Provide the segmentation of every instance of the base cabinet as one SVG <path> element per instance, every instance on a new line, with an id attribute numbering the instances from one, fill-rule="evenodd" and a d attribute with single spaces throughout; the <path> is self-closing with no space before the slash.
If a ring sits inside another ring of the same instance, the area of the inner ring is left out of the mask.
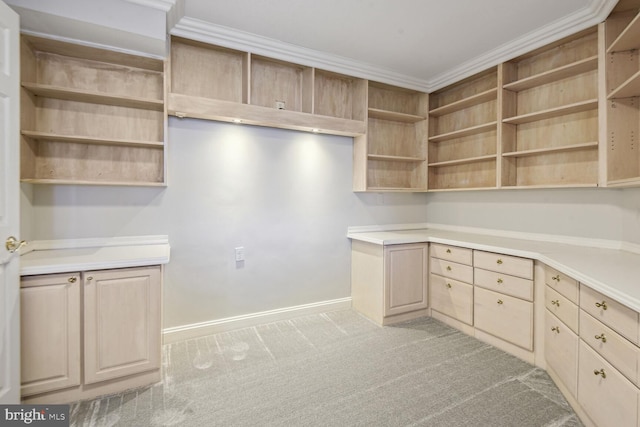
<path id="1" fill-rule="evenodd" d="M 143 267 L 23 277 L 21 283 L 22 399 L 30 403 L 59 403 L 95 397 L 149 384 L 160 380 L 161 346 L 161 266 Z"/>

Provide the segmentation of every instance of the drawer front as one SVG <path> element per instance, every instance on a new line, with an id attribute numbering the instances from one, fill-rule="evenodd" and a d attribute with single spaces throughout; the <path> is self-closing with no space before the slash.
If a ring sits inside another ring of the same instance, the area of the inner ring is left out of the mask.
<path id="1" fill-rule="evenodd" d="M 475 287 L 474 292 L 474 321 L 475 327 L 528 350 L 533 350 L 533 304 L 519 299 L 481 288 Z"/>
<path id="2" fill-rule="evenodd" d="M 556 316 L 577 334 L 579 330 L 579 307 L 557 292 L 550 287 L 546 285 L 545 294 L 545 307 Z"/>
<path id="3" fill-rule="evenodd" d="M 545 357 L 547 364 L 555 373 L 569 390 L 573 396 L 577 396 L 578 349 L 578 336 L 572 331 L 568 327 L 549 311 L 545 309 Z"/>
<path id="4" fill-rule="evenodd" d="M 477 268 L 474 268 L 474 284 L 481 287 L 505 294 L 530 301 L 533 301 L 533 281 L 513 276 Z"/>
<path id="5" fill-rule="evenodd" d="M 580 336 L 588 345 L 602 356 L 626 377 L 633 382 L 637 384 L 637 367 L 640 349 L 618 334 L 610 328 L 606 326 L 585 312 L 581 310 L 580 315 Z"/>
<path id="6" fill-rule="evenodd" d="M 431 308 L 441 313 L 465 323 L 472 325 L 473 321 L 473 286 L 469 284 L 432 274 L 430 277 L 429 288 L 430 292 Z"/>
<path id="7" fill-rule="evenodd" d="M 634 343 L 638 345 L 638 313 L 608 297 L 601 294 L 584 285 L 580 285 L 580 307 L 597 319 Z"/>
<path id="8" fill-rule="evenodd" d="M 462 264 L 471 265 L 473 258 L 473 252 L 471 249 L 454 246 L 431 243 L 430 247 L 431 253 L 430 251 L 431 256 L 442 259 L 455 262 Z"/>
<path id="9" fill-rule="evenodd" d="M 577 305 L 578 304 L 579 286 L 578 281 L 546 265 L 542 265 L 545 273 L 545 283 Z"/>
<path id="10" fill-rule="evenodd" d="M 532 280 L 533 278 L 533 261 L 530 259 L 504 255 L 481 251 L 474 251 L 474 266 L 480 268 L 501 273 L 520 277 Z"/>
<path id="11" fill-rule="evenodd" d="M 637 417 L 639 393 L 637 388 L 585 343 L 581 341 L 579 345 L 579 366 L 578 381 L 580 385 L 578 392 L 578 401 L 583 409 L 595 424 L 600 427 L 637 427 Z M 605 378 L 600 374 L 594 374 L 604 372 Z"/>
<path id="12" fill-rule="evenodd" d="M 431 267 L 431 272 L 438 275 L 468 283 L 473 283 L 473 267 L 453 262 L 432 257 L 430 265 Z"/>

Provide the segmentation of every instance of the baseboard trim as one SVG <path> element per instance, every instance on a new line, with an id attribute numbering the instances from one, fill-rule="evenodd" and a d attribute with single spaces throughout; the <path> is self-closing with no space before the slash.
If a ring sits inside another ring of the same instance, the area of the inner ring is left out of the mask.
<path id="1" fill-rule="evenodd" d="M 297 317 L 331 311 L 350 309 L 352 304 L 352 297 L 345 297 L 347 298 L 336 299 L 260 312 L 197 323 L 175 327 L 165 328 L 163 331 L 163 343 L 166 344 L 193 338 L 196 338 L 226 331 L 244 328 L 266 323 L 290 319 Z"/>

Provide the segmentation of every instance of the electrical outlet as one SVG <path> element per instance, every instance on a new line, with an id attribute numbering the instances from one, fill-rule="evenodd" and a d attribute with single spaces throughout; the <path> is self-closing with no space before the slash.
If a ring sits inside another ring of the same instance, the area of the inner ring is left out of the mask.
<path id="1" fill-rule="evenodd" d="M 240 262 L 245 260 L 245 252 L 244 247 L 236 247 L 235 250 L 235 260 L 236 262 Z"/>

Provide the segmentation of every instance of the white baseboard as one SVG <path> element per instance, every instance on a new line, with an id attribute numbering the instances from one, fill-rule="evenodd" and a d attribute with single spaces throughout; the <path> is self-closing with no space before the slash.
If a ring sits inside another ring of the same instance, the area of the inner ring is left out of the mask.
<path id="1" fill-rule="evenodd" d="M 175 327 L 165 328 L 163 331 L 163 343 L 166 344 L 184 340 L 247 327 L 289 319 L 302 316 L 332 311 L 350 309 L 352 302 L 352 297 L 343 298 L 296 306 L 289 307 L 273 310 L 254 313 L 192 324 Z"/>

